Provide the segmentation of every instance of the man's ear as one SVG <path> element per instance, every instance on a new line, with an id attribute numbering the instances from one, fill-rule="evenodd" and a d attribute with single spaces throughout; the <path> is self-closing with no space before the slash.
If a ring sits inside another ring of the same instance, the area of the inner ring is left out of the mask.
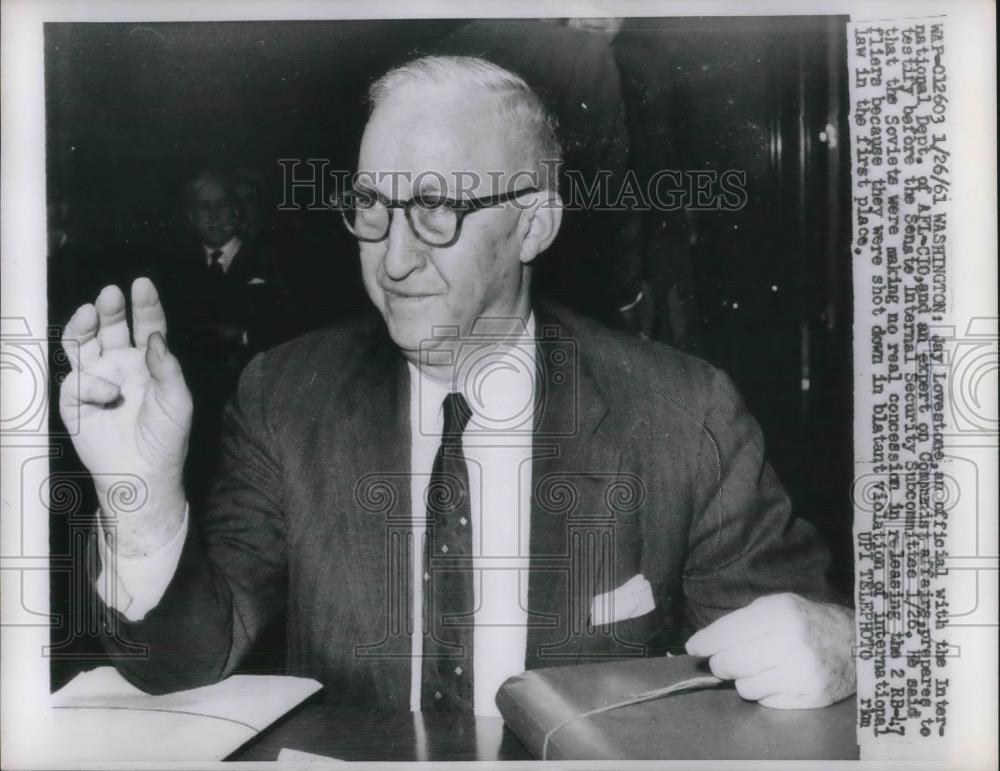
<path id="1" fill-rule="evenodd" d="M 521 243 L 520 260 L 522 264 L 529 264 L 550 246 L 558 233 L 562 221 L 563 203 L 557 190 L 542 190 L 537 195 L 535 202 L 521 215 L 527 220 L 527 230 Z"/>

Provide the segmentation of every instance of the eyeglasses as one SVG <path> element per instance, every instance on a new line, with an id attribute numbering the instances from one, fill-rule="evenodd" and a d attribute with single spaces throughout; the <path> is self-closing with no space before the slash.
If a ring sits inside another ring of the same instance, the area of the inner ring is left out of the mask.
<path id="1" fill-rule="evenodd" d="M 376 191 L 357 187 L 345 201 L 335 201 L 339 206 L 343 220 L 349 232 L 358 240 L 364 242 L 380 242 L 388 237 L 394 209 L 402 209 L 411 230 L 420 241 L 430 246 L 439 247 L 450 247 L 459 239 L 464 218 L 472 213 L 503 204 L 523 194 L 538 192 L 538 188 L 529 187 L 488 197 L 458 200 L 436 195 L 421 194 L 406 201 L 390 200 Z"/>

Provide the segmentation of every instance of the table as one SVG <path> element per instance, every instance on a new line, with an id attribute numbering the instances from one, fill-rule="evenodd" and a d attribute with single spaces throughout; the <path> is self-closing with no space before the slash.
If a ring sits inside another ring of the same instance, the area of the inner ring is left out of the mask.
<path id="1" fill-rule="evenodd" d="M 230 756 L 228 760 L 251 761 L 274 761 L 283 747 L 349 761 L 419 761 L 530 760 L 534 758 L 499 718 L 475 717 L 450 714 L 368 711 L 325 705 L 315 699 L 294 710 Z M 857 758 L 857 748 L 853 740 L 855 705 L 853 698 L 827 709 L 810 711 L 816 722 L 817 758 Z M 717 736 L 713 740 L 713 723 L 705 720 L 705 729 L 700 736 L 688 735 L 681 751 L 686 758 L 711 758 L 713 749 L 718 750 Z M 755 750 L 749 748 L 746 757 L 753 760 Z M 745 737 L 748 742 L 755 743 L 755 737 Z M 754 744 L 758 753 L 762 745 Z M 768 709 L 754 705 L 753 709 Z"/>
<path id="2" fill-rule="evenodd" d="M 507 727 L 501 718 L 475 717 L 445 713 L 421 713 L 354 710 L 349 708 L 307 703 L 283 718 L 231 755 L 227 760 L 250 761 L 274 761 L 283 747 L 350 761 L 424 761 L 531 760 L 532 756 Z"/>

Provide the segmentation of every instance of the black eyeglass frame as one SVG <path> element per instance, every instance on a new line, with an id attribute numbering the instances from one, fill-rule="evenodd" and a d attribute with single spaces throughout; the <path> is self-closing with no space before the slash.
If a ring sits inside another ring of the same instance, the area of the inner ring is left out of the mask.
<path id="1" fill-rule="evenodd" d="M 378 238 L 368 238 L 357 235 L 347 219 L 347 206 L 340 205 L 341 216 L 349 232 L 359 241 L 370 243 L 378 243 L 388 238 L 391 229 L 394 209 L 403 209 L 410 230 L 416 238 L 426 245 L 439 248 L 446 248 L 455 244 L 460 237 L 464 218 L 469 214 L 506 203 L 521 195 L 540 192 L 539 188 L 531 186 L 486 197 L 461 200 L 436 195 L 420 194 L 405 201 L 387 198 L 377 191 L 368 189 L 353 193 L 351 197 L 374 197 L 388 209 L 388 221 L 383 235 Z M 421 236 L 414 223 L 411 212 L 416 205 L 429 209 L 446 207 L 455 213 L 456 219 L 454 236 L 445 243 L 434 243 Z"/>

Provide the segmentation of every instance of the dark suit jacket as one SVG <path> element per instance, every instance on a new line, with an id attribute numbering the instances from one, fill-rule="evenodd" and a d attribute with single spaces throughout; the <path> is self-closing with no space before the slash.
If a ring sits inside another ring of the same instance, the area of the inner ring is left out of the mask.
<path id="1" fill-rule="evenodd" d="M 282 299 L 285 281 L 280 271 L 280 261 L 253 242 L 244 242 L 236 253 L 226 273 L 218 277 L 208 268 L 203 247 L 196 242 L 183 242 L 155 261 L 150 271 L 151 277 L 159 290 L 166 310 L 171 346 L 191 356 L 216 357 L 232 349 L 239 352 L 238 357 L 245 357 L 244 366 L 254 354 L 283 341 L 275 329 L 275 323 L 281 316 L 278 305 Z M 226 324 L 247 331 L 248 345 L 242 345 L 239 340 L 226 342 L 206 332 L 214 324 Z"/>
<path id="2" fill-rule="evenodd" d="M 323 680 L 328 698 L 406 710 L 409 701 L 410 641 L 406 625 L 410 604 L 405 543 L 410 510 L 408 369 L 377 316 L 305 335 L 255 358 L 243 373 L 237 396 L 226 411 L 222 466 L 199 528 L 191 528 L 177 572 L 161 603 L 136 624 L 106 609 L 107 646 L 128 678 L 149 691 L 166 691 L 213 682 L 235 671 L 269 618 L 287 612 L 287 671 Z M 527 668 L 664 652 L 698 628 L 764 594 L 790 590 L 815 599 L 833 598 L 825 579 L 827 554 L 815 530 L 792 517 L 788 498 L 764 457 L 763 437 L 726 376 L 702 361 L 657 344 L 626 337 L 563 310 L 537 308 L 539 396 L 534 420 Z M 620 585 L 640 571 L 652 584 L 657 609 L 643 616 L 595 630 L 587 626 L 591 597 Z"/>

